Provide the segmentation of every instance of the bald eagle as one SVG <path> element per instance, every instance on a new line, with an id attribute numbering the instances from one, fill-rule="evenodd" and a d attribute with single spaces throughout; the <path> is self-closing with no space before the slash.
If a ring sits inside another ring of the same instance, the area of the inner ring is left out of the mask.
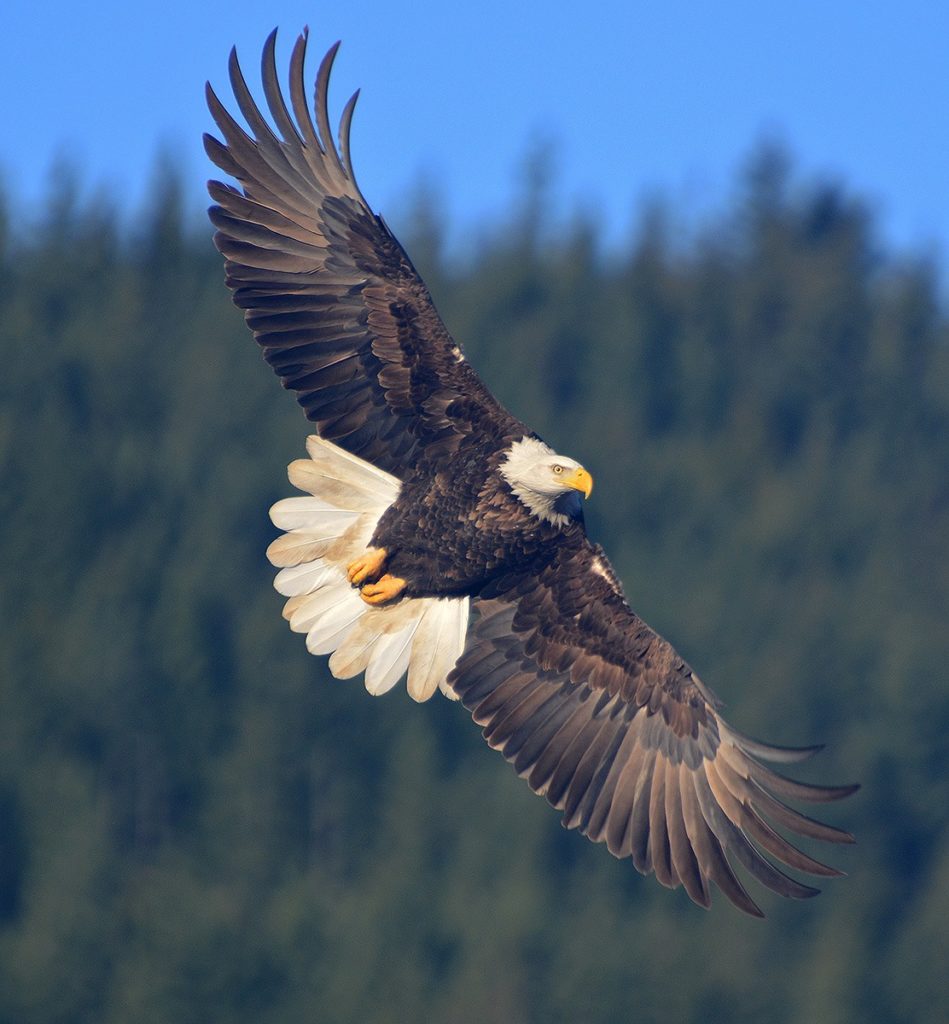
<path id="1" fill-rule="evenodd" d="M 329 122 L 326 93 L 337 44 L 324 56 L 316 80 L 314 123 L 304 94 L 305 33 L 297 39 L 290 62 L 289 108 L 277 80 L 274 31 L 264 46 L 261 77 L 273 125 L 260 113 L 232 50 L 229 81 L 249 132 L 234 121 L 208 84 L 207 101 L 224 141 L 205 135 L 207 155 L 240 186 L 210 181 L 211 217 L 234 300 L 284 386 L 294 391 L 315 431 L 307 442 L 308 457 L 289 464 L 289 481 L 305 495 L 276 502 L 270 517 L 283 534 L 268 549 L 289 625 L 340 679 L 364 674 L 368 692 L 382 695 L 406 675 L 409 695 L 422 702 L 438 690 L 463 702 L 488 741 L 563 817 L 563 821 L 669 887 L 683 886 L 695 903 L 708 907 L 712 881 L 744 912 L 762 915 L 733 869 L 735 861 L 776 894 L 801 899 L 819 891 L 785 874 L 774 862 L 820 877 L 840 874 L 792 845 L 775 827 L 832 844 L 853 842 L 849 834 L 796 812 L 784 799 L 824 802 L 848 796 L 856 786 L 819 787 L 791 780 L 764 764 L 798 762 L 820 748 L 782 748 L 752 740 L 723 721 L 718 700 L 683 659 L 632 610 L 603 550 L 586 536 L 581 504 L 591 494 L 592 477 L 576 460 L 557 453 L 493 398 L 443 324 L 425 285 L 384 221 L 372 212 L 355 182 L 348 144 L 357 92 L 344 107 L 336 145 Z"/>

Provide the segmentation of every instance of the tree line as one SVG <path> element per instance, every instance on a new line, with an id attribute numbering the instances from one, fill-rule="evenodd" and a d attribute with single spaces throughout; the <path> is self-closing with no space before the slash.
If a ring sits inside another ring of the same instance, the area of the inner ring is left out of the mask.
<path id="1" fill-rule="evenodd" d="M 439 699 L 417 707 L 401 691 L 373 701 L 357 683 L 336 682 L 281 620 L 264 551 L 274 532 L 265 511 L 289 491 L 284 466 L 302 453 L 307 423 L 279 389 L 227 296 L 209 228 L 188 213 L 182 181 L 166 166 L 149 210 L 132 227 L 110 206 L 59 180 L 40 222 L 25 224 L 9 198 L 0 212 L 0 546 L 0 1022 L 43 1022 L 525 1021 L 938 1022 L 949 1016 L 944 966 L 949 871 L 949 352 L 938 266 L 923 257 L 890 255 L 868 207 L 837 183 L 801 181 L 783 152 L 765 147 L 751 159 L 730 206 L 683 236 L 662 201 L 645 209 L 627 245 L 607 251 L 593 218 L 546 223 L 542 175 L 526 188 L 520 207 L 458 257 L 447 256 L 435 204 L 424 200 L 401 217 L 405 241 L 450 329 L 498 397 L 560 450 L 579 458 L 598 479 L 587 528 L 608 549 L 637 612 L 669 638 L 727 703 L 730 722 L 777 743 L 828 742 L 807 778 L 865 784 L 832 818 L 859 838 L 834 861 L 851 874 L 805 905 L 766 901 L 767 921 L 748 922 L 719 899 L 707 915 L 571 833 L 486 746 L 462 709 Z"/>

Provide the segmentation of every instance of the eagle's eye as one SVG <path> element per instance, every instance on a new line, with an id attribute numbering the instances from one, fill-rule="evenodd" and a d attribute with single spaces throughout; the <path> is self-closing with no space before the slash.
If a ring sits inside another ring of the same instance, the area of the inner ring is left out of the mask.
<path id="1" fill-rule="evenodd" d="M 564 470 L 563 466 L 559 464 L 555 464 L 552 468 L 554 473 L 558 475 L 562 474 Z"/>

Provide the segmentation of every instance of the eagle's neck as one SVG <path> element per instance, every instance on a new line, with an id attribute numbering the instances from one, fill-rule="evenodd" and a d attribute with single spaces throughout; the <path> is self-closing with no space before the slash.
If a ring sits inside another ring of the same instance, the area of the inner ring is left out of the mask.
<path id="1" fill-rule="evenodd" d="M 511 488 L 514 494 L 532 515 L 559 528 L 566 526 L 570 521 L 569 516 L 556 510 L 556 502 L 544 495 L 540 495 L 527 488 L 512 483 Z"/>

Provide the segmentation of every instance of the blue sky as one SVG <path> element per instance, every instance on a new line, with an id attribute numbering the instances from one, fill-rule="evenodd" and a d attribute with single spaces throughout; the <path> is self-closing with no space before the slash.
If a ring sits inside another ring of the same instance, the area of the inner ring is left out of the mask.
<path id="1" fill-rule="evenodd" d="M 644 197 L 664 193 L 687 218 L 723 204 L 755 142 L 768 135 L 786 143 L 802 173 L 834 175 L 872 202 L 887 240 L 898 248 L 949 249 L 949 6 L 928 0 L 766 3 L 741 0 L 590 3 L 582 16 L 577 3 L 480 0 L 476 3 L 287 0 L 208 2 L 77 3 L 7 0 L 0 11 L 0 95 L 4 96 L 0 168 L 8 187 L 29 212 L 46 195 L 52 162 L 65 155 L 78 166 L 89 189 L 100 186 L 134 211 L 153 179 L 156 151 L 166 149 L 183 164 L 194 206 L 204 205 L 203 182 L 212 172 L 200 146 L 200 133 L 212 127 L 201 92 L 208 77 L 225 97 L 227 51 L 236 43 L 249 80 L 256 85 L 260 45 L 274 24 L 282 27 L 279 51 L 285 63 L 296 32 L 309 23 L 314 59 L 335 39 L 343 39 L 331 100 L 337 112 L 352 90 L 363 87 L 354 130 L 354 157 L 362 189 L 374 206 L 395 222 L 421 178 L 437 187 L 456 236 L 476 232 L 510 207 L 529 140 L 548 137 L 557 144 L 555 191 L 559 213 L 580 204 L 600 218 L 613 240 L 625 236 Z"/>

